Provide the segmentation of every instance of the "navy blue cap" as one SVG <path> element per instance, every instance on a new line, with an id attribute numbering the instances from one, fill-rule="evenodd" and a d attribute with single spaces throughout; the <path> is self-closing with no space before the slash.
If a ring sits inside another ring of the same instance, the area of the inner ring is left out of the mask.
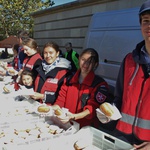
<path id="1" fill-rule="evenodd" d="M 139 15 L 144 12 L 150 10 L 150 0 L 147 0 L 147 1 L 143 3 L 139 11 Z"/>

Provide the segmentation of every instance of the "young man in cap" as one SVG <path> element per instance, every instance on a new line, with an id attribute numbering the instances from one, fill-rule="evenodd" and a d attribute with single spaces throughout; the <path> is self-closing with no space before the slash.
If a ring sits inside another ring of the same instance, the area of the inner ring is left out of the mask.
<path id="1" fill-rule="evenodd" d="M 116 136 L 134 145 L 135 148 L 139 150 L 150 150 L 150 0 L 147 0 L 141 7 L 139 11 L 139 18 L 141 29 L 142 34 L 144 39 L 142 42 L 138 43 L 136 47 L 133 51 L 132 53 L 127 54 L 122 63 L 119 73 L 116 86 L 115 94 L 115 98 L 114 102 L 120 111 L 122 115 L 122 117 L 118 122 L 116 127 L 117 131 L 115 135 Z"/>

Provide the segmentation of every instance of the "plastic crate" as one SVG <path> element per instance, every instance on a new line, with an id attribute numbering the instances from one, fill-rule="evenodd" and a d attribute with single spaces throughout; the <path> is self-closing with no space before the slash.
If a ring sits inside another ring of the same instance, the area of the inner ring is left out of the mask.
<path id="1" fill-rule="evenodd" d="M 114 137 L 108 134 L 94 128 L 89 126 L 88 126 L 81 128 L 77 133 L 60 141 L 59 140 L 59 145 L 55 143 L 53 143 L 53 147 L 49 150 L 61 150 L 61 148 L 62 146 L 64 150 L 75 150 L 74 145 L 77 141 L 82 141 L 83 145 L 85 146 L 84 150 L 134 150 L 134 148 L 129 144 Z"/>
<path id="2" fill-rule="evenodd" d="M 88 141 L 92 146 L 95 146 L 95 149 L 98 148 L 101 150 L 132 150 L 134 149 L 133 146 L 115 137 L 110 135 L 95 128 L 87 126 L 88 127 L 83 127 L 82 129 L 78 131 L 75 137 L 75 141 L 84 139 Z M 92 149 L 94 150 L 94 148 Z"/>

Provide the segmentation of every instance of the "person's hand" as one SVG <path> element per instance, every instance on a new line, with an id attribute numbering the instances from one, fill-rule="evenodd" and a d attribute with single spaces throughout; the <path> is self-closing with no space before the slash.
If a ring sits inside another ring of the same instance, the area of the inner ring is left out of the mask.
<path id="1" fill-rule="evenodd" d="M 6 62 L 0 62 L 0 66 L 4 68 L 6 71 L 7 69 L 8 63 Z"/>
<path id="2" fill-rule="evenodd" d="M 39 99 L 43 99 L 44 96 L 45 95 L 37 92 L 35 92 L 34 95 L 30 95 L 31 98 L 36 100 Z"/>
<path id="3" fill-rule="evenodd" d="M 103 114 L 97 111 L 96 110 L 96 114 L 98 119 L 101 123 L 106 123 L 110 122 L 111 119 L 110 119 Z"/>
<path id="4" fill-rule="evenodd" d="M 20 76 L 23 70 L 24 69 L 20 69 L 19 73 L 18 71 L 18 76 Z"/>
<path id="5" fill-rule="evenodd" d="M 4 71 L 0 70 L 0 74 L 1 76 L 5 76 L 6 74 L 6 70 L 2 70 Z"/>
<path id="6" fill-rule="evenodd" d="M 57 117 L 61 122 L 65 124 L 66 123 L 70 121 L 74 118 L 74 114 L 70 113 L 72 112 L 68 112 L 66 113 L 62 114 L 64 115 L 57 116 Z"/>
<path id="7" fill-rule="evenodd" d="M 138 145 L 134 144 L 133 146 L 138 150 L 150 150 L 150 142 L 143 142 L 142 144 Z"/>

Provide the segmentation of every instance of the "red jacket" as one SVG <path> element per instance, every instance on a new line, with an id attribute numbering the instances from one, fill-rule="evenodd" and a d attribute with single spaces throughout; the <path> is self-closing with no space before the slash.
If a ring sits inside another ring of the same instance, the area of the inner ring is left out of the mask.
<path id="1" fill-rule="evenodd" d="M 141 140 L 146 141 L 150 141 L 150 111 L 149 107 L 150 103 L 150 93 L 149 95 L 150 89 L 150 77 L 146 78 L 144 78 L 144 73 L 141 65 L 139 65 L 139 68 L 136 68 L 136 64 L 131 54 L 129 54 L 126 58 L 125 62 L 124 81 L 123 95 L 121 113 L 122 111 L 122 117 L 119 121 L 117 125 L 117 129 L 126 134 L 130 134 L 132 133 Z"/>
<path id="2" fill-rule="evenodd" d="M 35 54 L 30 57 L 28 56 L 24 59 L 23 64 L 23 69 L 26 68 L 30 69 L 31 71 L 35 65 L 36 61 L 39 59 L 43 60 L 42 59 L 42 58 L 40 54 L 38 53 Z"/>
<path id="3" fill-rule="evenodd" d="M 77 113 L 81 112 L 86 109 L 87 109 L 90 111 L 90 115 L 87 117 L 82 119 L 76 120 L 76 121 L 80 123 L 80 127 L 88 125 L 94 125 L 94 127 L 98 120 L 96 117 L 96 108 L 98 108 L 100 103 L 104 102 L 106 100 L 106 96 L 103 94 L 102 93 L 99 87 L 106 87 L 107 89 L 107 83 L 101 78 L 102 79 L 100 83 L 97 79 L 97 83 L 99 84 L 94 84 L 96 85 L 92 86 L 95 76 L 94 72 L 90 72 L 84 80 L 82 84 L 81 84 L 78 82 L 80 70 L 79 69 L 73 77 L 72 77 L 70 81 L 66 80 L 64 82 L 59 93 L 59 95 L 55 103 L 61 107 L 63 107 L 68 108 L 71 113 Z M 97 102 L 98 100 L 99 102 L 99 103 Z"/>

